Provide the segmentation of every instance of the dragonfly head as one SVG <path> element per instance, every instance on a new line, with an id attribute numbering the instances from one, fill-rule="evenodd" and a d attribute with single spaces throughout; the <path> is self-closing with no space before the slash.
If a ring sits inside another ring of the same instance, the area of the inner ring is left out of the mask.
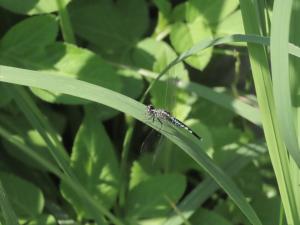
<path id="1" fill-rule="evenodd" d="M 149 113 L 153 111 L 154 109 L 153 105 L 149 104 L 151 105 L 147 105 L 147 112 Z"/>

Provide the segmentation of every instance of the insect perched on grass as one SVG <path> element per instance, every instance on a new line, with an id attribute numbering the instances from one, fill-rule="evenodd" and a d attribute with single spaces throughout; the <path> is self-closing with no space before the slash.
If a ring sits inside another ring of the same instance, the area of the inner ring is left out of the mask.
<path id="1" fill-rule="evenodd" d="M 148 105 L 146 109 L 146 112 L 150 119 L 152 119 L 153 123 L 156 119 L 162 126 L 163 122 L 161 121 L 167 121 L 174 125 L 174 126 L 185 129 L 186 130 L 197 138 L 197 139 L 202 140 L 202 137 L 199 136 L 191 129 L 185 124 L 177 119 L 173 116 L 168 111 L 161 109 L 155 109 L 152 105 Z"/>

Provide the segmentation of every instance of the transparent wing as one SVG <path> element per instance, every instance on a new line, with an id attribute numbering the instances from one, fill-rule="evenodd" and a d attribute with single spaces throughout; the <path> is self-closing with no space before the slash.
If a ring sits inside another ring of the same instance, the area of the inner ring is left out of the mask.
<path id="1" fill-rule="evenodd" d="M 140 151 L 140 153 L 148 153 L 155 152 L 155 147 L 156 149 L 157 144 L 161 138 L 161 137 L 160 133 L 156 132 L 155 130 L 151 129 L 147 135 L 141 146 Z"/>

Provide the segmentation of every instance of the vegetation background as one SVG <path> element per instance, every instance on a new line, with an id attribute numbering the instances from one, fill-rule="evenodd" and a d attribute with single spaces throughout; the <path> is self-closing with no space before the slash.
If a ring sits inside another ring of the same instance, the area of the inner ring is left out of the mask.
<path id="1" fill-rule="evenodd" d="M 249 225 L 300 224 L 300 153 L 298 139 L 298 73 L 300 51 L 297 24 L 300 0 L 213 0 L 147 0 L 0 0 L 1 35 L 0 50 L 0 175 L 0 225 L 104 224 L 129 225 L 199 225 Z M 201 142 L 185 130 L 163 120 L 163 125 L 146 117 L 145 104 L 151 104 L 156 108 L 165 108 L 203 137 Z M 166 137 L 157 142 L 150 137 L 160 133 Z M 155 129 L 158 133 L 149 135 L 150 129 Z"/>

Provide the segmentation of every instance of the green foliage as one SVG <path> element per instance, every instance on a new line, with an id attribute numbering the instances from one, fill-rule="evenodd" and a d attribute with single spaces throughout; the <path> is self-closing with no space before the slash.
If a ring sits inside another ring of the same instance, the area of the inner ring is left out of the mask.
<path id="1" fill-rule="evenodd" d="M 88 191 L 92 195 L 100 202 L 102 202 L 109 210 L 115 200 L 119 183 L 119 171 L 113 146 L 104 128 L 99 121 L 95 120 L 92 111 L 87 113 L 76 136 L 72 150 L 71 159 L 71 166 L 79 181 Z M 82 217 L 90 215 L 85 210 L 85 209 L 81 207 L 80 200 L 77 195 L 77 193 L 72 190 L 64 183 L 62 183 L 61 189 L 64 196 L 76 209 L 78 216 Z"/>
<path id="2" fill-rule="evenodd" d="M 177 51 L 181 53 L 185 51 L 190 48 L 201 40 L 205 38 L 212 38 L 212 32 L 209 26 L 207 25 L 205 20 L 201 16 L 192 22 L 187 24 L 182 22 L 179 22 L 173 25 L 172 30 L 170 36 L 172 44 Z M 185 60 L 192 66 L 199 69 L 204 69 L 210 60 L 212 53 L 212 49 L 206 49 L 201 55 L 197 56 L 193 56 Z"/>
<path id="3" fill-rule="evenodd" d="M 179 1 L 157 0 L 150 1 L 140 0 L 117 1 L 103 0 L 0 0 L 2 28 L 0 47 L 0 219 L 0 225 L 53 225 L 58 223 L 136 225 L 140 224 L 185 225 L 203 224 L 246 225 L 268 225 L 283 224 L 298 225 L 300 208 L 298 122 L 298 59 L 300 52 L 297 35 L 298 1 L 274 0 L 274 10 L 266 1 L 228 0 L 183 0 Z M 201 142 L 186 130 L 162 118 L 153 120 L 146 115 L 146 108 L 143 103 L 167 110 L 201 137 Z M 145 125 L 166 137 L 158 142 L 146 139 L 148 132 Z M 141 151 L 147 141 L 149 149 Z"/>
<path id="4" fill-rule="evenodd" d="M 170 211 L 171 207 L 170 202 L 176 203 L 183 193 L 185 189 L 186 182 L 184 176 L 180 175 L 172 174 L 168 174 L 166 175 L 160 175 L 151 177 L 144 181 L 140 182 L 129 190 L 128 197 L 128 201 L 126 204 L 126 215 L 130 218 L 134 219 L 145 218 L 152 218 L 164 216 Z"/>
<path id="5" fill-rule="evenodd" d="M 116 58 L 119 60 L 124 60 L 128 53 L 129 49 L 133 47 L 136 43 L 146 31 L 148 26 L 148 16 L 146 4 L 144 0 L 138 0 L 118 1 L 114 4 L 112 1 L 104 0 L 99 1 L 95 0 L 88 1 L 90 2 L 82 1 L 75 1 L 70 7 L 70 14 L 72 23 L 76 34 L 98 47 L 101 51 L 101 52 L 109 57 Z"/>
<path id="6" fill-rule="evenodd" d="M 1 172 L 0 177 L 8 197 L 12 204 L 12 206 L 19 218 L 33 218 L 41 213 L 44 207 L 44 197 L 40 189 L 27 181 L 17 177 L 11 174 Z"/>
<path id="7" fill-rule="evenodd" d="M 18 0 L 1 0 L 0 2 L 0 6 L 9 10 L 15 13 L 21 14 L 32 15 L 48 13 L 57 11 L 59 7 L 58 8 L 57 2 L 59 1 L 61 2 L 63 6 L 65 6 L 71 1 L 69 0 L 56 0 L 58 1 L 50 0 L 30 0 L 26 1 Z"/>
<path id="8" fill-rule="evenodd" d="M 40 216 L 36 219 L 30 221 L 28 225 L 56 225 L 56 222 L 54 217 L 50 215 L 42 215 Z"/>

